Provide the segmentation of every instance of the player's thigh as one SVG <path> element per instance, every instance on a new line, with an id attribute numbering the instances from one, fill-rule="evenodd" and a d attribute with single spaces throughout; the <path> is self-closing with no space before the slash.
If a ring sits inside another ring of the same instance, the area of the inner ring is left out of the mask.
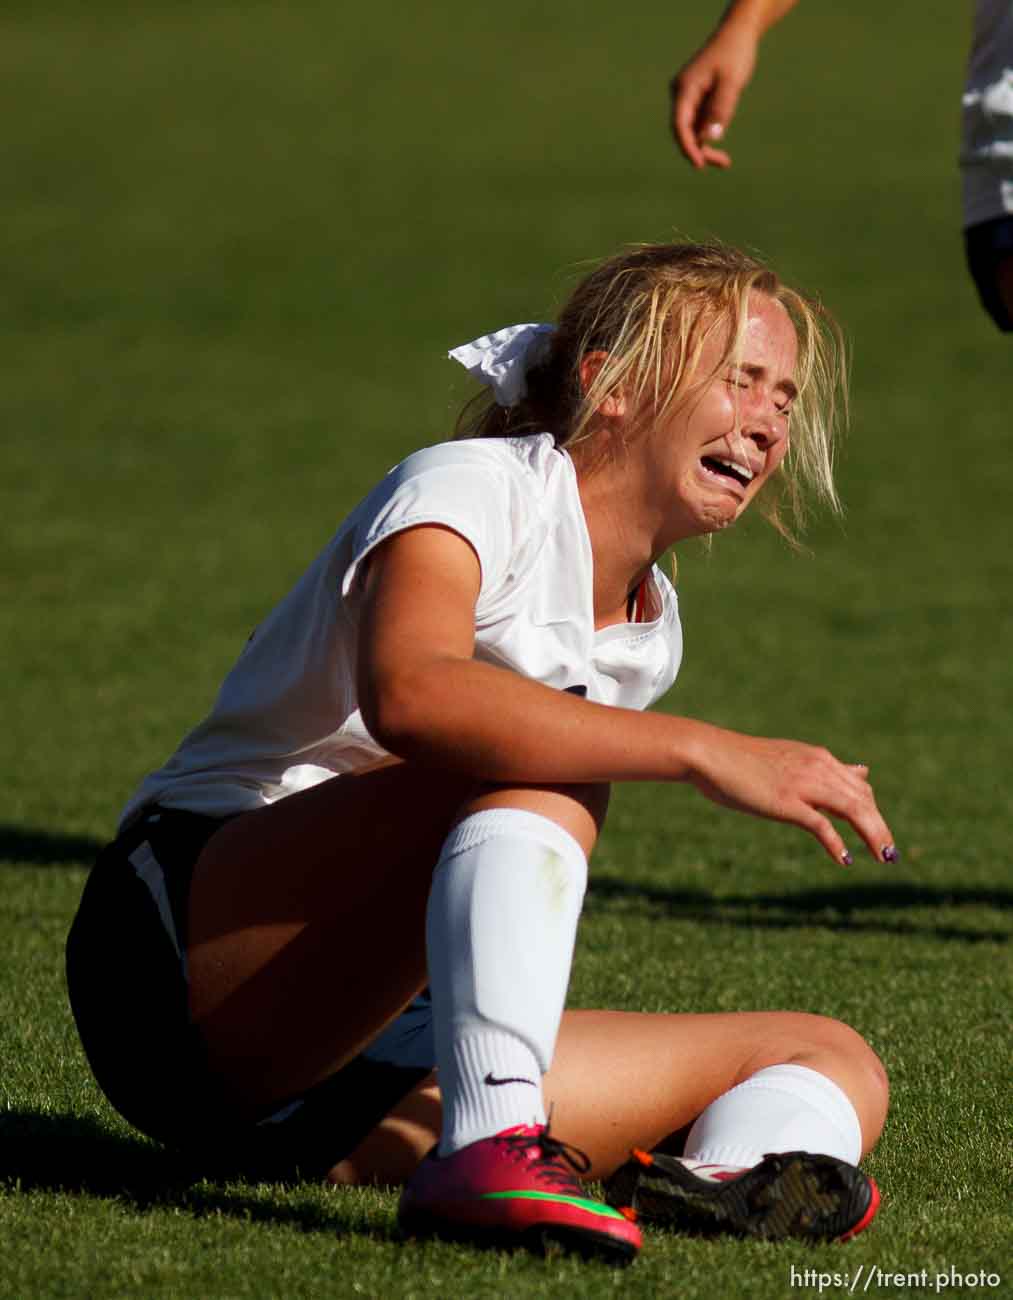
<path id="1" fill-rule="evenodd" d="M 362 775 L 339 777 L 228 822 L 212 838 L 197 862 L 190 891 L 188 953 L 191 1015 L 202 1031 L 213 1067 L 230 1078 L 238 1094 L 258 1103 L 309 1087 L 352 1057 L 425 983 L 424 916 L 432 869 L 447 829 L 472 787 L 460 779 L 400 763 Z"/>
<path id="2" fill-rule="evenodd" d="M 368 1043 L 426 982 L 425 913 L 433 869 L 448 828 L 465 813 L 487 807 L 520 807 L 551 817 L 588 847 L 603 816 L 608 793 L 597 787 L 477 787 L 466 779 L 415 765 L 397 763 L 369 773 L 335 779 L 228 822 L 208 843 L 196 866 L 190 892 L 188 957 L 191 1013 L 202 1032 L 213 1068 L 228 1079 L 237 1097 L 258 1105 L 309 1087 L 337 1069 Z"/>

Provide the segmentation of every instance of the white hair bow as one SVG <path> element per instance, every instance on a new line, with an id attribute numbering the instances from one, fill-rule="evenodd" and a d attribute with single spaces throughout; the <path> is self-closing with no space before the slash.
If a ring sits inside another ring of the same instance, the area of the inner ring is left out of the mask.
<path id="1" fill-rule="evenodd" d="M 527 393 L 526 373 L 546 358 L 554 325 L 542 323 L 526 323 L 506 327 L 450 350 L 448 357 L 461 363 L 472 376 L 491 388 L 497 404 L 504 407 L 515 406 Z"/>

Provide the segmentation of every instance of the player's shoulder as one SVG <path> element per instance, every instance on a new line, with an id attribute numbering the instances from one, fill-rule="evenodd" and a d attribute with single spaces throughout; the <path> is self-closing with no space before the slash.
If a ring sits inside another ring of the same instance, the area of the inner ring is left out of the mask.
<path id="1" fill-rule="evenodd" d="M 452 471 L 456 469 L 484 471 L 493 477 L 525 483 L 531 487 L 552 477 L 561 465 L 563 459 L 549 433 L 517 437 L 461 439 L 434 444 L 411 453 L 392 472 L 402 478 L 410 478 L 436 470 Z"/>

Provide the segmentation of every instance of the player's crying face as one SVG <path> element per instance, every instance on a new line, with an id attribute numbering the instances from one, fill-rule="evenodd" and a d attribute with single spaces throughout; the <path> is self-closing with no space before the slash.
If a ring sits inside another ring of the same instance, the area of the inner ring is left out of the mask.
<path id="1" fill-rule="evenodd" d="M 647 440 L 656 482 L 669 494 L 671 541 L 720 529 L 734 522 L 780 465 L 787 451 L 790 408 L 797 392 L 794 377 L 797 347 L 794 325 L 781 305 L 762 294 L 753 294 L 740 348 L 732 361 L 718 368 L 722 357 L 722 341 L 713 339 L 704 347 L 699 366 L 703 373 L 717 372 L 698 392 L 651 432 Z"/>

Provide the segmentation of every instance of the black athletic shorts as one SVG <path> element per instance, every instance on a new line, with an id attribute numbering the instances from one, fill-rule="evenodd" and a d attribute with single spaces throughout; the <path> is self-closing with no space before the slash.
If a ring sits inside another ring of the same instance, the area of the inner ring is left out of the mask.
<path id="1" fill-rule="evenodd" d="M 187 899 L 194 863 L 222 820 L 155 807 L 103 851 L 89 875 L 67 942 L 67 978 L 71 1006 L 84 1049 L 99 1085 L 113 1106 L 141 1132 L 194 1158 L 210 1174 L 226 1172 L 261 1178 L 318 1177 L 351 1152 L 380 1119 L 434 1068 L 431 1005 L 424 993 L 350 1064 L 301 1095 L 278 1101 L 263 1116 L 240 1123 L 209 1067 L 203 1041 L 189 1017 L 186 964 Z"/>
<path id="2" fill-rule="evenodd" d="M 994 219 L 965 228 L 965 248 L 968 266 L 977 287 L 982 304 L 1002 332 L 1013 331 L 1013 321 L 1001 297 L 998 280 L 999 267 L 1002 262 L 1013 258 L 1013 215 Z"/>

